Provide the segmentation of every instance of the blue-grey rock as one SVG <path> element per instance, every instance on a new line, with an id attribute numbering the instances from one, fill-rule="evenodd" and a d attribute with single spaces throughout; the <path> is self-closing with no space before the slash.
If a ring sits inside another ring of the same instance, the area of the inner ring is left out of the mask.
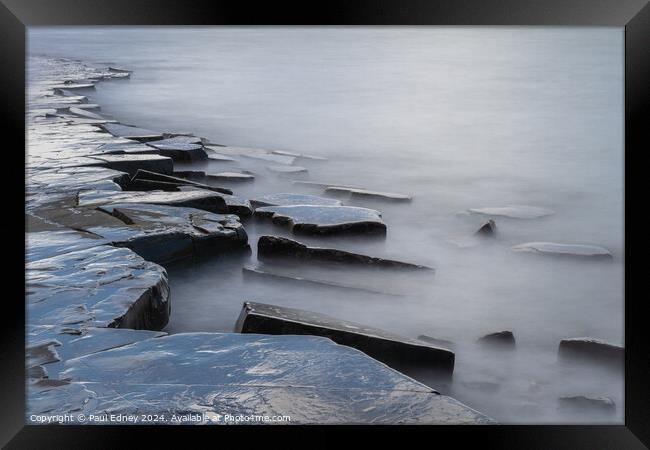
<path id="1" fill-rule="evenodd" d="M 612 254 L 606 249 L 602 247 L 593 245 L 555 243 L 549 242 L 530 242 L 511 247 L 513 250 L 519 252 L 526 252 L 558 256 L 578 257 L 583 258 L 599 258 L 608 259 L 612 258 Z"/>
<path id="2" fill-rule="evenodd" d="M 137 127 L 120 124 L 114 124 L 111 123 L 100 126 L 106 131 L 114 136 L 123 137 L 143 142 L 163 139 L 163 135 L 162 133 Z"/>
<path id="3" fill-rule="evenodd" d="M 352 199 L 369 199 L 393 202 L 409 202 L 413 199 L 410 195 L 386 192 L 382 192 L 363 189 L 334 186 L 329 187 L 326 187 L 325 192 L 331 194 L 339 195 L 346 194 Z"/>
<path id="4" fill-rule="evenodd" d="M 340 206 L 343 204 L 338 200 L 313 195 L 290 193 L 277 193 L 259 196 L 250 200 L 251 205 L 256 208 L 266 206 L 281 206 L 302 205 L 325 206 Z"/>

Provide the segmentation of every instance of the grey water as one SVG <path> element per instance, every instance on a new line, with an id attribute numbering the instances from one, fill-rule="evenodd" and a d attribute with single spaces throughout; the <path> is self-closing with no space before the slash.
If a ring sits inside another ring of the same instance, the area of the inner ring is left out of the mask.
<path id="1" fill-rule="evenodd" d="M 276 271 L 360 286 L 390 294 L 384 295 L 259 280 L 242 276 L 242 265 L 257 266 L 255 244 L 260 234 L 290 235 L 286 229 L 258 220 L 245 221 L 253 253 L 212 258 L 169 267 L 173 307 L 167 331 L 232 331 L 243 301 L 259 301 L 314 311 L 384 329 L 411 338 L 424 334 L 453 341 L 457 361 L 452 384 L 433 387 L 505 423 L 623 423 L 623 374 L 585 366 L 563 364 L 557 360 L 558 342 L 565 337 L 594 336 L 623 346 L 624 204 L 623 28 L 509 27 L 237 27 L 171 28 L 100 27 L 32 28 L 28 32 L 29 55 L 79 59 L 90 64 L 120 66 L 134 71 L 130 79 L 101 83 L 89 97 L 121 122 L 162 131 L 191 132 L 220 144 L 297 152 L 327 157 L 328 161 L 296 160 L 310 171 L 304 179 L 413 195 L 412 203 L 346 202 L 380 210 L 388 228 L 386 239 L 336 238 L 298 238 L 305 243 L 336 247 L 428 265 L 436 269 L 434 274 L 395 273 L 343 270 L 337 267 L 263 265 Z M 275 192 L 323 193 L 318 188 L 301 186 L 268 171 L 265 162 L 242 158 L 233 163 L 211 161 L 185 168 L 215 172 L 248 169 L 256 174 L 255 182 L 227 185 L 244 198 Z M 468 208 L 530 204 L 555 211 L 551 216 L 526 221 L 496 217 L 498 239 L 463 246 L 486 217 L 458 214 Z M 614 257 L 608 262 L 515 253 L 510 246 L 533 241 L 603 245 Z M 566 395 L 609 396 L 617 403 L 614 415 L 559 410 L 557 398 Z M 489 352 L 477 345 L 477 337 L 500 330 L 512 330 L 517 341 L 514 352 Z"/>

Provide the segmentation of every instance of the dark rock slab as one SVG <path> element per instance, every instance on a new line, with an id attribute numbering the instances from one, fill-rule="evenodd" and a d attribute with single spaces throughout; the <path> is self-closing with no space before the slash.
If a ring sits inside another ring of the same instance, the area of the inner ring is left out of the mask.
<path id="1" fill-rule="evenodd" d="M 580 395 L 576 396 L 572 396 L 560 397 L 558 400 L 559 406 L 561 410 L 577 413 L 591 412 L 598 413 L 604 413 L 611 414 L 615 412 L 616 408 L 615 402 L 610 397 L 591 397 Z"/>
<path id="2" fill-rule="evenodd" d="M 515 348 L 515 339 L 513 333 L 510 331 L 498 331 L 500 332 L 491 333 L 479 338 L 478 342 L 482 345 L 492 348 L 501 349 L 508 349 L 510 350 Z"/>
<path id="3" fill-rule="evenodd" d="M 598 339 L 586 337 L 580 337 L 560 340 L 558 355 L 561 359 L 585 362 L 591 362 L 608 365 L 617 368 L 623 368 L 624 358 L 624 348 Z"/>
<path id="4" fill-rule="evenodd" d="M 65 83 L 60 85 L 52 86 L 52 89 L 57 90 L 67 90 L 88 89 L 95 89 L 95 84 L 91 83 Z"/>
<path id="5" fill-rule="evenodd" d="M 278 193 L 274 194 L 269 194 L 260 196 L 250 200 L 251 204 L 256 208 L 266 206 L 283 206 L 302 205 L 325 206 L 340 206 L 343 204 L 339 201 L 334 199 L 305 194 L 285 193 Z"/>
<path id="6" fill-rule="evenodd" d="M 26 259 L 28 262 L 35 261 L 71 252 L 88 249 L 102 245 L 108 244 L 107 240 L 91 233 L 63 228 L 48 231 L 32 232 L 27 232 L 25 236 L 26 242 Z"/>
<path id="7" fill-rule="evenodd" d="M 431 346 L 420 341 L 412 340 L 387 333 L 381 330 L 319 314 L 302 310 L 258 303 L 245 302 L 235 327 L 236 332 L 247 333 L 305 335 L 313 335 L 327 337 L 339 344 L 355 348 L 392 367 L 405 373 L 420 373 L 429 372 L 441 375 L 451 376 L 454 366 L 455 354 L 449 350 Z"/>
<path id="8" fill-rule="evenodd" d="M 137 191 L 118 192 L 114 191 L 81 191 L 78 196 L 78 206 L 84 207 L 104 205 L 111 203 L 131 203 L 189 207 L 216 213 L 227 213 L 227 206 L 221 194 L 215 192 L 204 190 L 194 190 L 174 192 L 167 192 L 159 190 L 141 192 Z"/>
<path id="9" fill-rule="evenodd" d="M 352 199 L 356 198 L 363 199 L 370 199 L 394 202 L 409 202 L 413 199 L 410 195 L 386 192 L 374 191 L 363 189 L 340 187 L 334 187 L 332 186 L 325 189 L 326 193 L 338 195 L 344 194 L 348 194 Z"/>
<path id="10" fill-rule="evenodd" d="M 167 324 L 170 309 L 167 273 L 162 267 L 144 260 L 129 249 L 101 245 L 30 261 L 26 265 L 27 316 L 29 325 L 61 325 L 86 324 L 91 326 L 159 330 Z"/>
<path id="11" fill-rule="evenodd" d="M 307 278 L 297 275 L 292 275 L 276 272 L 269 268 L 264 268 L 245 266 L 242 269 L 244 276 L 265 279 L 281 281 L 313 287 L 328 288 L 346 291 L 355 291 L 377 295 L 385 295 L 396 296 L 401 295 L 395 293 L 380 291 L 360 286 L 325 280 Z"/>
<path id="12" fill-rule="evenodd" d="M 144 180 L 159 181 L 167 183 L 175 183 L 182 187 L 184 185 L 189 186 L 193 186 L 198 188 L 222 193 L 232 195 L 232 190 L 225 188 L 217 187 L 193 181 L 186 179 L 146 170 L 139 170 L 133 177 L 132 181 L 135 180 Z"/>
<path id="13" fill-rule="evenodd" d="M 142 143 L 127 139 L 116 138 L 114 142 L 107 143 L 97 147 L 95 154 L 159 154 L 158 150 Z"/>
<path id="14" fill-rule="evenodd" d="M 179 178 L 194 180 L 201 180 L 205 179 L 206 175 L 207 174 L 203 171 L 187 170 L 183 171 L 174 171 L 173 176 Z"/>
<path id="15" fill-rule="evenodd" d="M 240 147 L 232 147 L 229 146 L 225 147 L 219 147 L 217 151 L 220 154 L 228 157 L 235 156 L 239 156 L 254 159 L 286 165 L 293 164 L 296 158 L 292 156 L 276 154 L 264 149 Z"/>
<path id="16" fill-rule="evenodd" d="M 137 127 L 120 124 L 114 124 L 110 123 L 108 124 L 101 125 L 101 128 L 114 136 L 123 137 L 143 142 L 153 141 L 163 139 L 163 135 L 162 133 Z"/>
<path id="17" fill-rule="evenodd" d="M 105 412 L 117 412 L 129 414 L 199 414 L 208 423 L 228 423 L 223 415 L 289 415 L 293 424 L 337 423 L 342 424 L 392 424 L 396 423 L 429 424 L 494 423 L 490 419 L 449 397 L 440 394 L 349 347 L 337 345 L 328 339 L 310 336 L 266 336 L 223 333 L 184 333 L 137 342 L 133 344 L 67 361 L 63 377 L 70 378 L 73 382 L 56 387 L 28 389 L 27 415 L 47 409 L 50 414 L 61 414 L 72 411 L 98 415 Z"/>
<path id="18" fill-rule="evenodd" d="M 426 335 L 420 335 L 416 338 L 418 339 L 438 347 L 453 349 L 455 345 L 452 341 L 436 338 Z"/>
<path id="19" fill-rule="evenodd" d="M 592 245 L 555 243 L 549 242 L 530 242 L 511 247 L 513 250 L 519 252 L 526 252 L 557 256 L 602 259 L 611 259 L 612 255 L 608 250 L 603 247 Z"/>
<path id="20" fill-rule="evenodd" d="M 207 155 L 201 142 L 201 138 L 190 136 L 177 136 L 175 137 L 148 142 L 148 145 L 158 149 L 161 155 L 170 157 L 176 161 L 187 162 L 202 160 L 207 159 Z"/>
<path id="21" fill-rule="evenodd" d="M 274 206 L 260 207 L 255 210 L 255 215 L 261 217 L 270 217 L 274 223 L 289 226 L 294 233 L 314 234 L 319 235 L 342 233 L 367 234 L 385 234 L 386 228 L 378 211 L 364 208 L 341 206 L 325 206 L 294 205 L 290 206 Z"/>
<path id="22" fill-rule="evenodd" d="M 91 156 L 91 158 L 98 161 L 97 165 L 109 168 L 114 170 L 126 172 L 133 176 L 140 170 L 146 170 L 163 174 L 171 174 L 173 171 L 173 161 L 171 158 L 155 154 L 106 154 Z"/>
<path id="23" fill-rule="evenodd" d="M 491 219 L 486 222 L 484 222 L 474 234 L 483 237 L 495 237 L 497 228 L 496 229 L 496 224 L 494 220 Z"/>
<path id="24" fill-rule="evenodd" d="M 112 203 L 98 207 L 105 212 L 125 222 L 121 227 L 89 227 L 87 230 L 110 241 L 116 246 L 127 247 L 149 261 L 165 264 L 194 256 L 213 255 L 240 249 L 248 249 L 247 235 L 237 216 L 216 214 L 193 208 L 132 203 Z"/>
<path id="25" fill-rule="evenodd" d="M 263 235 L 258 239 L 258 258 L 267 258 L 278 257 L 317 261 L 328 261 L 332 262 L 374 267 L 408 269 L 425 269 L 432 270 L 431 268 L 421 265 L 363 255 L 336 249 L 315 247 L 310 247 L 301 243 L 284 237 Z"/>
<path id="26" fill-rule="evenodd" d="M 554 214 L 554 211 L 544 208 L 525 205 L 508 205 L 510 206 L 498 207 L 490 207 L 469 209 L 468 212 L 474 214 L 479 214 L 491 216 L 499 216 L 517 219 L 533 219 L 548 216 Z"/>
<path id="27" fill-rule="evenodd" d="M 108 70 L 109 72 L 124 73 L 132 73 L 132 70 L 124 69 L 125 68 L 110 67 L 109 65 Z"/>

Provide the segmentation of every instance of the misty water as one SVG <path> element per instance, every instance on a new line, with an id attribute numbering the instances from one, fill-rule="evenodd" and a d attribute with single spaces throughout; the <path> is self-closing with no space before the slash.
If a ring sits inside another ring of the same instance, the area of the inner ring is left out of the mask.
<path id="1" fill-rule="evenodd" d="M 377 327 L 411 338 L 424 334 L 453 342 L 456 360 L 453 382 L 429 385 L 504 423 L 623 422 L 623 374 L 596 367 L 566 364 L 556 359 L 560 339 L 590 335 L 623 346 L 623 225 L 623 28 L 380 27 L 366 28 L 30 28 L 28 38 L 30 54 L 79 59 L 90 64 L 119 66 L 135 71 L 129 80 L 99 83 L 90 100 L 122 122 L 162 131 L 190 132 L 221 144 L 326 156 L 327 161 L 299 159 L 293 164 L 309 168 L 308 176 L 279 176 L 266 170 L 269 163 L 243 157 L 234 162 L 211 162 L 174 167 L 212 173 L 247 169 L 256 175 L 253 183 L 220 183 L 245 199 L 276 191 L 322 195 L 322 188 L 292 184 L 296 178 L 413 195 L 412 203 L 344 202 L 380 210 L 388 229 L 386 238 L 298 238 L 301 242 L 350 250 L 433 266 L 436 273 L 354 270 L 333 265 L 270 265 L 257 262 L 255 245 L 260 234 L 291 235 L 286 228 L 258 220 L 244 220 L 253 253 L 210 258 L 168 267 L 172 292 L 172 316 L 166 331 L 231 331 L 244 301 L 256 301 L 310 310 Z M 489 216 L 458 214 L 466 209 L 527 204 L 554 210 L 554 215 L 527 221 L 494 216 L 499 231 L 496 240 L 472 240 L 471 235 Z M 512 251 L 510 247 L 533 240 L 605 246 L 614 255 L 611 261 L 553 257 Z M 264 280 L 241 275 L 243 265 L 264 267 L 281 273 L 359 286 L 382 294 Z M 568 395 L 609 396 L 617 403 L 614 416 L 558 410 L 558 397 Z M 475 342 L 481 335 L 502 330 L 514 331 L 516 351 L 486 351 Z"/>

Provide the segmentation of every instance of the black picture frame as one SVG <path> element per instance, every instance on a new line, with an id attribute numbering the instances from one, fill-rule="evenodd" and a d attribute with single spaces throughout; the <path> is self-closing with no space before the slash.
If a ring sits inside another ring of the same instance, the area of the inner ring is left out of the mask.
<path id="1" fill-rule="evenodd" d="M 4 200 L 13 200 L 0 223 L 5 249 L 2 337 L 0 397 L 4 408 L 0 428 L 0 443 L 8 448 L 56 448 L 131 447 L 138 435 L 145 433 L 148 445 L 159 439 L 164 442 L 175 432 L 197 435 L 236 433 L 248 443 L 252 435 L 273 434 L 280 444 L 289 444 L 285 427 L 228 427 L 147 427 L 24 425 L 24 269 L 19 266 L 25 255 L 24 242 L 17 238 L 24 208 L 18 187 L 24 187 L 24 175 L 18 168 L 25 160 L 18 150 L 25 147 L 25 73 L 26 27 L 40 25 L 417 25 L 536 25 L 625 27 L 625 190 L 627 198 L 641 191 L 642 169 L 639 158 L 647 148 L 648 93 L 650 82 L 650 9 L 647 0 L 444 0 L 334 0 L 302 3 L 284 2 L 249 3 L 220 0 L 197 0 L 178 2 L 167 0 L 0 0 L 0 46 L 1 50 L 0 87 L 2 98 L 3 157 L 8 165 L 1 173 L 11 197 Z M 643 212 L 643 204 L 635 205 L 626 199 L 625 226 L 625 399 L 625 426 L 539 426 L 417 427 L 419 432 L 430 436 L 431 441 L 420 441 L 428 446 L 449 437 L 458 445 L 469 438 L 493 448 L 612 448 L 621 449 L 650 447 L 650 392 L 647 381 L 650 377 L 649 331 L 644 313 L 645 296 L 639 295 L 642 277 L 635 276 L 639 267 L 633 259 L 641 256 L 638 246 L 643 220 L 633 220 L 634 209 Z M 322 444 L 335 439 L 330 427 L 297 427 L 310 441 L 297 441 L 307 446 L 309 442 Z M 413 431 L 413 427 L 373 427 L 372 433 L 379 436 Z M 11 295 L 6 288 L 9 282 L 16 287 Z"/>

